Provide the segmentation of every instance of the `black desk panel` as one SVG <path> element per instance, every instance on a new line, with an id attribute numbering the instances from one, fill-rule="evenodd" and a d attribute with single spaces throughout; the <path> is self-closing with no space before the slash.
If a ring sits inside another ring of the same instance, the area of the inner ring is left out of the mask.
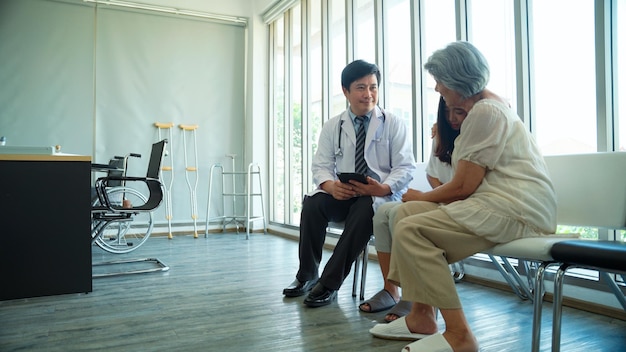
<path id="1" fill-rule="evenodd" d="M 9 160 L 18 156 L 0 155 L 0 300 L 72 293 L 84 293 L 92 291 L 92 275 L 90 225 L 91 214 L 90 210 L 91 166 L 89 157 L 28 156 L 23 160 Z"/>

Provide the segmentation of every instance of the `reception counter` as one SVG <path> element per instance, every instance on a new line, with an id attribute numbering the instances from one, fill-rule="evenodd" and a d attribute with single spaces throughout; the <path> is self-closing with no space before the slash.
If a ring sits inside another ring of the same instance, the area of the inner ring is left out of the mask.
<path id="1" fill-rule="evenodd" d="M 91 211 L 90 198 L 91 176 L 91 157 L 65 154 L 39 155 L 35 154 L 0 154 L 0 299 L 2 300 L 71 293 L 84 293 L 92 291 L 91 243 L 90 236 Z"/>

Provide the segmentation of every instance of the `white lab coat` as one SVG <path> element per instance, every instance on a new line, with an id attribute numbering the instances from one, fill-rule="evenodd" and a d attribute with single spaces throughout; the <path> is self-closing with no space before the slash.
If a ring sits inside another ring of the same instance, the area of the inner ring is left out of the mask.
<path id="1" fill-rule="evenodd" d="M 379 177 L 379 181 L 390 186 L 392 194 L 385 197 L 373 197 L 373 205 L 375 211 L 380 204 L 389 201 L 399 201 L 406 191 L 415 171 L 415 164 L 411 141 L 406 124 L 400 119 L 394 115 L 384 111 L 377 106 L 372 114 L 366 136 L 364 156 L 369 168 Z M 320 134 L 318 148 L 312 162 L 312 170 L 314 183 L 318 187 L 308 195 L 324 192 L 319 186 L 327 180 L 337 180 L 337 173 L 355 171 L 355 162 L 356 138 L 354 126 L 347 110 L 325 123 Z"/>

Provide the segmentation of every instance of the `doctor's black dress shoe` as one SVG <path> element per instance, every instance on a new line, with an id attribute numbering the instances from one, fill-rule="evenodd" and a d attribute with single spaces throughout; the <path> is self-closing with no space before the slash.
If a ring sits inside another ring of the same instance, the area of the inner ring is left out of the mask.
<path id="1" fill-rule="evenodd" d="M 329 304 L 336 299 L 337 295 L 337 290 L 328 289 L 320 283 L 318 282 L 305 299 L 303 303 L 310 307 L 319 307 L 324 306 Z"/>
<path id="2" fill-rule="evenodd" d="M 312 289 L 315 284 L 317 283 L 318 279 L 310 280 L 301 282 L 296 278 L 290 285 L 283 290 L 283 294 L 288 297 L 298 297 L 303 295 Z"/>

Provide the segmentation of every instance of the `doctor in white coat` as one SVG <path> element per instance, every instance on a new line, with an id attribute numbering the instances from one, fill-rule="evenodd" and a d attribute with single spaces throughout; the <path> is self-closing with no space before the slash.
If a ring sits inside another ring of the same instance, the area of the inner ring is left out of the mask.
<path id="1" fill-rule="evenodd" d="M 377 66 L 358 59 L 345 67 L 341 78 L 342 88 L 350 106 L 346 111 L 326 122 L 321 132 L 317 149 L 311 168 L 317 188 L 305 197 L 301 214 L 299 251 L 300 265 L 296 278 L 282 293 L 288 297 L 298 297 L 310 292 L 303 302 L 312 308 L 330 304 L 336 297 L 337 291 L 350 271 L 353 263 L 369 240 L 372 230 L 372 219 L 375 209 L 384 202 L 400 200 L 412 178 L 415 167 L 411 140 L 404 121 L 377 106 L 380 72 Z M 354 181 L 345 184 L 338 180 L 338 173 L 355 172 L 357 133 L 360 127 L 366 131 L 363 155 L 366 163 L 367 184 Z M 318 274 L 327 227 L 329 221 L 345 223 L 344 230 L 321 275 Z"/>

